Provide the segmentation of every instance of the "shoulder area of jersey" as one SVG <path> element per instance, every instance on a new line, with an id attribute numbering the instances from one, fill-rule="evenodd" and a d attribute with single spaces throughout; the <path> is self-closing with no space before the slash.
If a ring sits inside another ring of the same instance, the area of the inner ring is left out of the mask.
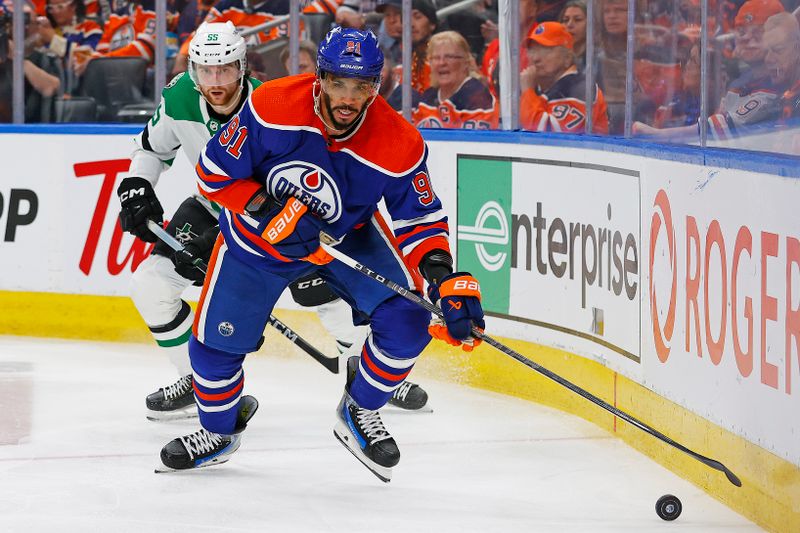
<path id="1" fill-rule="evenodd" d="M 262 121 L 279 126 L 308 126 L 314 115 L 312 90 L 315 74 L 302 74 L 304 75 L 282 77 L 262 83 L 254 90 L 251 96 L 251 102 L 253 110 Z"/>
<path id="2" fill-rule="evenodd" d="M 188 85 L 194 86 L 194 84 L 189 77 L 186 72 L 180 72 L 171 79 L 164 87 L 161 94 L 166 94 L 167 92 L 171 92 L 172 89 L 180 84 L 183 85 L 190 84 Z"/>
<path id="3" fill-rule="evenodd" d="M 426 151 L 424 141 L 419 131 L 407 121 L 382 98 L 377 98 L 370 106 L 363 124 L 359 129 L 346 143 L 344 149 L 350 151 L 358 159 L 371 166 L 378 166 L 385 172 L 396 177 L 402 176 L 416 169 L 422 161 Z"/>

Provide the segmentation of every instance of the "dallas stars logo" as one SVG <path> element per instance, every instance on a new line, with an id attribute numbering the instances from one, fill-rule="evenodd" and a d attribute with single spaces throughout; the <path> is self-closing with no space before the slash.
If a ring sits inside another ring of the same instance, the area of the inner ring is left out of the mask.
<path id="1" fill-rule="evenodd" d="M 214 119 L 210 119 L 207 123 L 206 125 L 209 132 L 213 135 L 218 131 L 220 127 L 220 123 Z"/>
<path id="2" fill-rule="evenodd" d="M 184 245 L 197 236 L 198 235 L 191 231 L 192 225 L 187 222 L 181 227 L 175 227 L 175 235 L 178 240 Z"/>

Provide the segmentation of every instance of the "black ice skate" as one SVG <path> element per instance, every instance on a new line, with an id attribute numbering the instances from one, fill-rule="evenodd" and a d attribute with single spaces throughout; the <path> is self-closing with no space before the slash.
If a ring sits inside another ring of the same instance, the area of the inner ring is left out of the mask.
<path id="1" fill-rule="evenodd" d="M 399 408 L 406 411 L 427 412 L 432 412 L 431 408 L 427 406 L 428 396 L 425 390 L 419 385 L 406 380 L 394 391 L 392 396 L 388 401 L 388 405 Z M 348 382 L 352 382 L 357 371 L 359 360 L 359 356 L 351 356 L 347 362 Z"/>
<path id="2" fill-rule="evenodd" d="M 162 449 L 160 455 L 164 467 L 157 467 L 155 472 L 159 473 L 200 468 L 225 463 L 241 444 L 242 433 L 258 407 L 258 401 L 253 397 L 245 394 L 240 400 L 238 407 L 237 424 L 233 435 L 222 435 L 201 429 L 191 434 L 174 439 L 165 445 Z"/>
<path id="3" fill-rule="evenodd" d="M 394 392 L 392 396 L 388 401 L 388 405 L 394 406 L 404 410 L 422 412 L 432 412 L 431 408 L 427 406 L 428 394 L 419 385 L 405 380 Z"/>
<path id="4" fill-rule="evenodd" d="M 399 463 L 400 453 L 396 443 L 383 424 L 378 412 L 361 408 L 352 398 L 349 393 L 349 386 L 352 380 L 348 375 L 348 381 L 343 396 L 337 409 L 337 423 L 334 429 L 334 434 L 337 438 L 350 452 L 382 481 L 387 482 L 391 481 L 391 468 Z"/>
<path id="5" fill-rule="evenodd" d="M 175 383 L 148 395 L 146 399 L 146 404 L 148 412 L 147 416 L 148 420 L 157 421 L 172 420 L 188 418 L 194 418 L 198 417 L 192 386 L 192 375 L 180 377 Z"/>

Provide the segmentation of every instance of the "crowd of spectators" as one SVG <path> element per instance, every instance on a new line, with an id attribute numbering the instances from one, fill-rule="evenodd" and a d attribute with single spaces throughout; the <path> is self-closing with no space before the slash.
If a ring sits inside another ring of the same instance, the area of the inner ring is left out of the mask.
<path id="1" fill-rule="evenodd" d="M 592 21 L 586 0 L 519 0 L 520 54 L 520 127 L 531 130 L 585 133 L 589 114 L 592 134 L 649 136 L 668 141 L 696 142 L 702 121 L 706 119 L 710 138 L 722 141 L 756 135 L 790 125 L 798 113 L 800 32 L 797 25 L 799 0 L 708 0 L 706 58 L 701 56 L 701 0 L 636 0 L 634 16 L 629 18 L 629 0 L 595 0 Z M 412 0 L 411 53 L 412 121 L 419 127 L 496 129 L 500 125 L 498 0 L 481 0 L 443 17 L 438 13 L 458 0 Z M 38 104 L 55 94 L 65 99 L 80 93 L 82 78 L 91 62 L 100 57 L 136 56 L 154 64 L 155 0 L 36 0 L 26 27 L 26 94 L 39 95 Z M 288 74 L 288 21 L 262 26 L 289 14 L 290 0 L 167 0 L 168 62 L 171 75 L 186 70 L 186 46 L 195 28 L 203 21 L 231 21 L 246 34 L 251 50 L 247 58 L 253 75 L 265 80 Z M 333 24 L 372 29 L 378 36 L 386 56 L 381 95 L 400 111 L 403 50 L 401 0 L 302 0 L 300 72 L 313 72 L 317 42 Z M 50 109 L 26 110 L 27 120 L 53 120 Z M 5 90 L 10 69 L 0 41 L 0 68 Z M 593 27 L 594 42 L 587 43 L 587 29 Z M 707 117 L 700 116 L 703 96 L 706 101 Z M 591 63 L 593 76 L 587 80 L 586 70 Z M 34 67 L 50 77 L 37 76 Z M 705 63 L 705 79 L 701 75 L 701 63 Z"/>

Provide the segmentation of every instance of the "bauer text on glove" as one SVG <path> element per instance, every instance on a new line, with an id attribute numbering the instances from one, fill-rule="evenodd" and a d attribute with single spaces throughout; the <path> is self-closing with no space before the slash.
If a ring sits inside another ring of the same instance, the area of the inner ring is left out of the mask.
<path id="1" fill-rule="evenodd" d="M 325 264 L 334 259 L 322 250 L 320 244 L 320 232 L 323 226 L 322 221 L 307 212 L 309 208 L 296 198 L 292 197 L 281 207 L 275 209 L 267 215 L 267 223 L 261 233 L 262 237 L 280 254 L 286 259 L 295 260 L 305 260 L 317 264 Z"/>

